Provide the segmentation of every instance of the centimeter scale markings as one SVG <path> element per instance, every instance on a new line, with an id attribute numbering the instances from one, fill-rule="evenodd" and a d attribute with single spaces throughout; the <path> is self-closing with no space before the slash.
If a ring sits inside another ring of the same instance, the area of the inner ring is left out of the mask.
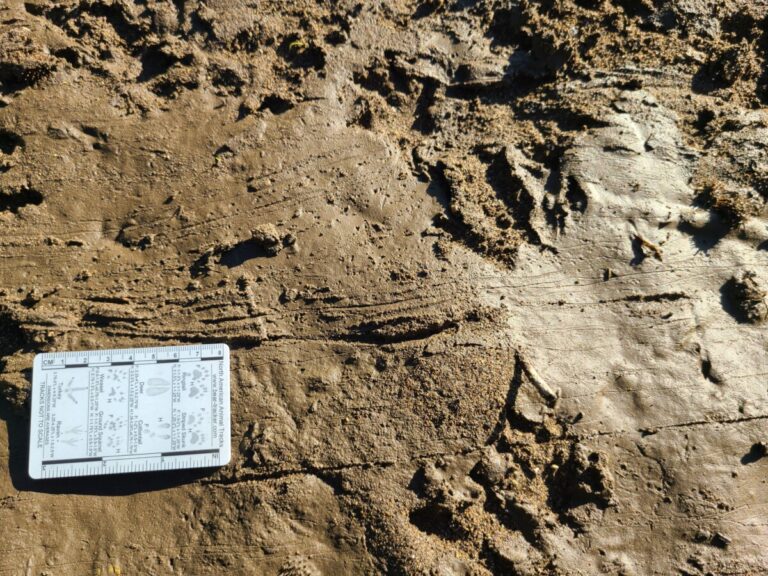
<path id="1" fill-rule="evenodd" d="M 37 354 L 34 361 L 32 391 L 29 466 L 29 477 L 37 479 L 221 466 L 230 461 L 230 407 L 229 348 L 224 344 L 199 345 Z"/>

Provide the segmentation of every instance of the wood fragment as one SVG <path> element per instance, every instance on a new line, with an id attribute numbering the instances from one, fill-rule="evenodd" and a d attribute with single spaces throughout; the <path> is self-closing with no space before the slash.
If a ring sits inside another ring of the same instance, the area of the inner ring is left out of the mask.
<path id="1" fill-rule="evenodd" d="M 662 261 L 663 254 L 660 246 L 650 241 L 637 232 L 634 236 L 634 240 L 639 244 L 641 248 L 647 248 L 657 260 Z"/>
<path id="2" fill-rule="evenodd" d="M 559 397 L 559 392 L 552 389 L 540 376 L 521 352 L 517 350 L 516 359 L 520 365 L 522 370 L 528 378 L 531 383 L 535 386 L 537 390 L 548 403 L 551 406 L 555 404 Z"/>

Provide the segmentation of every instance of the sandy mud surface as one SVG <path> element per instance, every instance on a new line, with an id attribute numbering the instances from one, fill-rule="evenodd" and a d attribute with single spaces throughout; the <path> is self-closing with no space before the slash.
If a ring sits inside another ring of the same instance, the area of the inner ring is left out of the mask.
<path id="1" fill-rule="evenodd" d="M 768 573 L 768 209 L 768 20 L 764 1 L 581 0 L 255 1 L 227 0 L 0 0 L 0 576 L 429 574 L 434 575 L 755 575 Z M 123 347 L 225 341 L 232 348 L 232 463 L 219 471 L 33 483 L 26 476 L 29 377 L 33 355 L 39 351 Z"/>

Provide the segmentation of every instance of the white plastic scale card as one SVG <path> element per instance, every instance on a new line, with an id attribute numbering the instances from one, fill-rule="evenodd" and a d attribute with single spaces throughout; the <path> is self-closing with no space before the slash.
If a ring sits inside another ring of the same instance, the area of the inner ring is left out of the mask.
<path id="1" fill-rule="evenodd" d="M 230 406 L 229 349 L 224 343 L 184 346 L 38 354 L 34 359 L 32 388 L 29 475 L 36 479 L 222 466 L 230 460 Z"/>

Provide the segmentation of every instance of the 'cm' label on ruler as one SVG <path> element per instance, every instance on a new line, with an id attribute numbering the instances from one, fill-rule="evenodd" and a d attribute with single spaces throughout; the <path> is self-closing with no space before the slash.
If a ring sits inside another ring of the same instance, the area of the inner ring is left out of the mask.
<path id="1" fill-rule="evenodd" d="M 73 352 L 42 353 L 35 357 L 33 370 L 29 464 L 30 478 L 37 479 L 223 466 L 230 461 L 230 402 L 229 349 L 225 343 L 182 346 Z"/>

